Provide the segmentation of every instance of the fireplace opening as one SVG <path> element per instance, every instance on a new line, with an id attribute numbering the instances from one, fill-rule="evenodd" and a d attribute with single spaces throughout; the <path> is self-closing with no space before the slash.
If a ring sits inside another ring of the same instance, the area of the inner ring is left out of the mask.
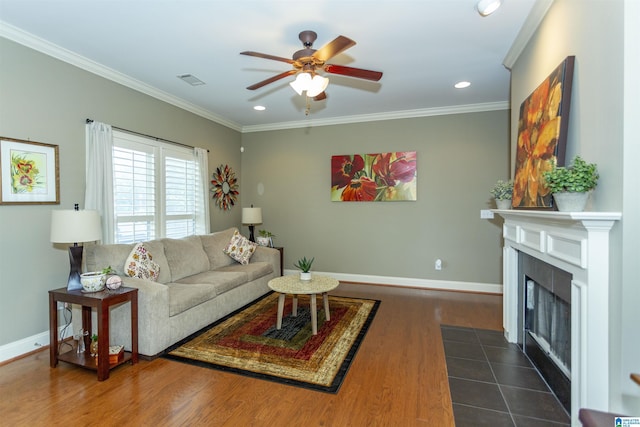
<path id="1" fill-rule="evenodd" d="M 528 356 L 564 407 L 570 414 L 571 390 L 571 274 L 526 254 L 520 251 L 519 258 L 519 271 L 521 279 L 519 297 L 522 315 L 519 342 L 524 352 Z"/>

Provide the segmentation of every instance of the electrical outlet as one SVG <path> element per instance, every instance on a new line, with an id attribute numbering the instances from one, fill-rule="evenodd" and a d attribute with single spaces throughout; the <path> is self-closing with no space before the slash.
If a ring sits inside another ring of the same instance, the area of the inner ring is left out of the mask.
<path id="1" fill-rule="evenodd" d="M 57 304 L 57 308 L 58 312 L 59 310 L 63 310 L 65 307 L 65 303 L 63 302 L 58 301 Z"/>
<path id="2" fill-rule="evenodd" d="M 442 260 L 440 259 L 436 259 L 434 268 L 436 269 L 434 270 L 442 270 Z"/>

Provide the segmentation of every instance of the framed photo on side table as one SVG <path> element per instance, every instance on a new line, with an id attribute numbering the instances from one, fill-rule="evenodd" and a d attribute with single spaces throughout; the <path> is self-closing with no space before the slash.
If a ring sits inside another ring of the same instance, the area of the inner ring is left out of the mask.
<path id="1" fill-rule="evenodd" d="M 0 137 L 0 204 L 60 204 L 59 185 L 59 155 L 58 146 L 44 143 Z"/>

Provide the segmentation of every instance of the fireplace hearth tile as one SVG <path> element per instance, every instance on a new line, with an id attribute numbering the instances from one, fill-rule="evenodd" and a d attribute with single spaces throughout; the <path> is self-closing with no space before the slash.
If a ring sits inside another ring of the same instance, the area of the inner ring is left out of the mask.
<path id="1" fill-rule="evenodd" d="M 488 361 L 492 362 L 527 367 L 532 366 L 529 360 L 516 344 L 511 344 L 509 348 L 494 347 L 486 346 L 484 348 Z"/>
<path id="2" fill-rule="evenodd" d="M 543 392 L 508 386 L 499 386 L 512 414 L 530 417 L 539 417 L 544 413 L 544 419 L 556 422 L 562 422 L 566 423 L 570 422 L 570 418 L 555 396 L 550 392 Z"/>
<path id="3" fill-rule="evenodd" d="M 508 412 L 508 409 L 503 399 L 499 388 L 497 384 L 453 378 L 449 377 L 449 381 L 452 403 L 456 403 L 504 412 Z"/>
<path id="4" fill-rule="evenodd" d="M 535 418 L 526 417 L 514 415 L 513 418 L 516 424 L 516 427 L 568 427 L 571 425 L 568 423 L 558 423 L 547 420 Z"/>
<path id="5" fill-rule="evenodd" d="M 458 427 L 478 426 L 553 427 L 569 426 L 570 419 L 568 414 L 540 376 L 538 372 L 518 346 L 506 342 L 501 332 L 442 325 L 441 329 L 449 379 L 449 385 L 454 411 L 455 422 Z M 478 337 L 480 344 L 474 344 L 465 341 L 474 341 L 470 334 L 474 334 Z M 467 340 L 462 342 L 454 340 Z"/>
<path id="6" fill-rule="evenodd" d="M 449 377 L 468 379 L 477 381 L 490 382 L 495 383 L 495 378 L 488 362 L 457 358 L 447 357 L 446 362 Z"/>
<path id="7" fill-rule="evenodd" d="M 508 348 L 512 345 L 505 340 L 503 332 L 499 331 L 481 330 L 475 330 L 476 333 L 479 339 L 481 344 L 485 346 L 490 346 L 497 347 Z"/>
<path id="8" fill-rule="evenodd" d="M 454 357 L 471 359 L 478 360 L 486 360 L 486 357 L 482 348 L 479 344 L 459 343 L 461 342 L 444 341 L 445 352 L 448 357 Z"/>
<path id="9" fill-rule="evenodd" d="M 507 412 L 494 411 L 481 408 L 458 404 L 454 403 L 453 406 L 454 417 L 458 426 L 491 427 L 514 427 L 511 415 Z"/>
<path id="10" fill-rule="evenodd" d="M 480 344 L 479 338 L 475 332 L 467 328 L 457 328 L 443 327 L 441 329 L 443 341 L 461 342 L 475 344 Z"/>
<path id="11" fill-rule="evenodd" d="M 548 387 L 542 378 L 538 373 L 536 369 L 528 367 L 522 367 L 495 363 L 491 363 L 491 367 L 496 378 L 498 384 L 512 386 L 534 390 L 543 391 L 548 391 Z"/>

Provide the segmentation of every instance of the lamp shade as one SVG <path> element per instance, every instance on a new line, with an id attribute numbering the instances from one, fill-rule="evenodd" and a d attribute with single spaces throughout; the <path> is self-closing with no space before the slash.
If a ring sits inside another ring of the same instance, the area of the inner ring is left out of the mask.
<path id="1" fill-rule="evenodd" d="M 102 239 L 102 231 L 100 217 L 98 211 L 92 210 L 53 210 L 51 218 L 51 228 L 50 241 L 54 243 L 72 243 L 96 241 Z"/>
<path id="2" fill-rule="evenodd" d="M 313 77 L 310 85 L 307 90 L 307 97 L 314 97 L 318 95 L 324 91 L 327 87 L 330 79 L 317 75 Z"/>
<path id="3" fill-rule="evenodd" d="M 249 208 L 243 208 L 242 213 L 242 224 L 249 224 L 253 225 L 262 223 L 262 213 L 261 208 L 257 207 L 253 207 Z"/>

